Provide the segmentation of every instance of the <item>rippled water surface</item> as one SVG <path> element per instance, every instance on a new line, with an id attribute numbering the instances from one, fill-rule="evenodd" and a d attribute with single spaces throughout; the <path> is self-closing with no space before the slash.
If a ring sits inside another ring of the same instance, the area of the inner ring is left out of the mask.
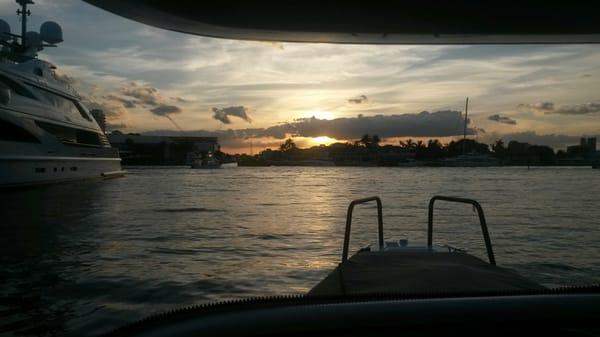
<path id="1" fill-rule="evenodd" d="M 423 241 L 425 237 L 428 199 L 436 194 L 470 197 L 480 201 L 486 213 L 498 264 L 516 269 L 525 276 L 549 286 L 556 286 L 598 282 L 600 278 L 600 171 L 587 168 L 399 168 L 325 168 L 273 167 L 269 168 L 230 168 L 218 170 L 192 170 L 184 168 L 129 168 L 129 176 L 120 179 L 0 192 L 2 212 L 0 234 L 0 334 L 35 335 L 94 335 L 154 313 L 203 302 L 263 295 L 304 293 L 328 273 L 340 259 L 346 208 L 351 199 L 373 195 L 381 195 L 384 205 L 385 237 Z M 477 218 L 470 206 L 439 203 L 434 242 L 454 245 L 485 259 L 485 253 Z M 353 250 L 376 240 L 376 211 L 372 205 L 357 208 L 352 243 Z"/>

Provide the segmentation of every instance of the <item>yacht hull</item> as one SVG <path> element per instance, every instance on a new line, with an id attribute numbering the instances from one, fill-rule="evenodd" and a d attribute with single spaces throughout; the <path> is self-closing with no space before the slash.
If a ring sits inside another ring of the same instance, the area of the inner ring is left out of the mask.
<path id="1" fill-rule="evenodd" d="M 96 158 L 74 157 L 32 156 L 0 156 L 0 188 L 55 183 L 89 179 L 103 179 L 121 176 L 126 172 L 121 171 L 120 158 Z"/>

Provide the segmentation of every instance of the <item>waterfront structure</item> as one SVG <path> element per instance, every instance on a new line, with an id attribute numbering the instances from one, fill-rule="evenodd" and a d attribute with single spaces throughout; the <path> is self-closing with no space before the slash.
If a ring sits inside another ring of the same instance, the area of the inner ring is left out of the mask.
<path id="1" fill-rule="evenodd" d="M 591 161 L 595 160 L 597 149 L 597 141 L 596 137 L 592 137 L 588 138 L 582 137 L 580 140 L 580 144 L 567 147 L 567 154 L 573 157 L 578 157 L 582 159 L 587 161 Z"/>
<path id="2" fill-rule="evenodd" d="M 174 136 L 159 136 L 135 134 L 125 134 L 118 131 L 114 131 L 108 134 L 109 141 L 120 151 L 124 165 L 192 165 L 194 159 L 200 157 L 213 156 L 220 151 L 220 147 L 217 137 L 196 137 L 186 136 L 182 137 Z"/>

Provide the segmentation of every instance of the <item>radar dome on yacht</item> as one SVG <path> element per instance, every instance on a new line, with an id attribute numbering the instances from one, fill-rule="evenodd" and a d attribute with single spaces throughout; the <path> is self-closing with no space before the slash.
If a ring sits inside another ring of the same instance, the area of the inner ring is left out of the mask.
<path id="1" fill-rule="evenodd" d="M 42 40 L 48 43 L 53 44 L 59 43 L 63 41 L 63 35 L 61 26 L 55 22 L 51 21 L 47 21 L 42 24 L 40 28 L 40 36 Z"/>
<path id="2" fill-rule="evenodd" d="M 11 34 L 10 36 L 11 31 L 10 26 L 6 21 L 0 19 L 0 41 L 6 41 L 11 39 Z"/>
<path id="3" fill-rule="evenodd" d="M 26 33 L 26 43 L 27 47 L 32 47 L 39 51 L 43 48 L 43 43 L 41 37 L 40 39 L 40 34 L 34 31 L 30 31 Z"/>

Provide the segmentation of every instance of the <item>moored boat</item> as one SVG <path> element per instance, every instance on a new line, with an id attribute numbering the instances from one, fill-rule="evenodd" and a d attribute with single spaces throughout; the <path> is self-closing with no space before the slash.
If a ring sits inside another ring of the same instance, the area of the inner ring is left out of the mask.
<path id="1" fill-rule="evenodd" d="M 25 31 L 28 12 L 27 5 L 33 2 L 25 0 L 18 0 L 23 28 L 21 35 L 12 34 L 7 23 L 0 20 L 0 43 L 3 47 L 0 58 L 0 187 L 6 187 L 58 182 L 94 178 L 107 178 L 123 175 L 118 151 L 111 147 L 103 130 L 96 119 L 103 117 L 102 113 L 94 115 L 84 106 L 81 96 L 65 81 L 57 74 L 55 65 L 37 58 L 37 53 L 45 47 L 54 46 L 62 41 L 62 31 L 59 25 L 50 21 L 43 23 L 39 32 Z"/>

